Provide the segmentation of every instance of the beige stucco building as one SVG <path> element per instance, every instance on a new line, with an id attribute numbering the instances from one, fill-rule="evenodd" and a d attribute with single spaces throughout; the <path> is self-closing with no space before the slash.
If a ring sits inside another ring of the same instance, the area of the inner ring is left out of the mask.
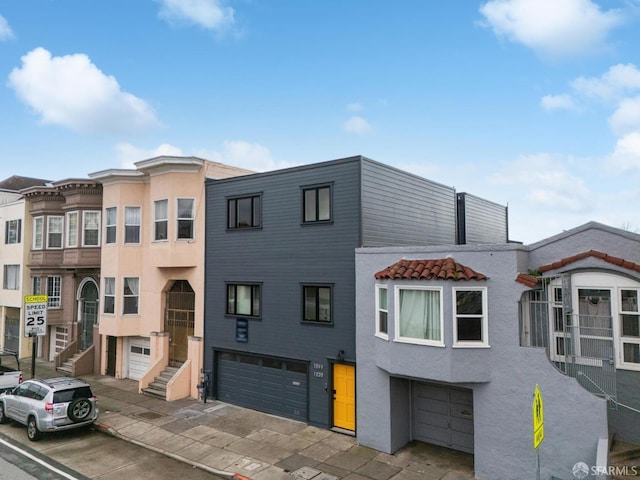
<path id="1" fill-rule="evenodd" d="M 103 238 L 102 242 L 99 329 L 101 340 L 100 373 L 138 380 L 141 390 L 172 400 L 189 396 L 196 397 L 203 356 L 202 347 L 204 308 L 205 178 L 227 178 L 253 172 L 193 157 L 162 156 L 135 163 L 135 169 L 109 169 L 88 175 L 103 185 Z"/>

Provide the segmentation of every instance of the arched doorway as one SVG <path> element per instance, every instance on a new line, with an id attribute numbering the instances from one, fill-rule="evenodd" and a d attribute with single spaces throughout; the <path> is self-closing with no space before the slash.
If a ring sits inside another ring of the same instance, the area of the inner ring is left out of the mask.
<path id="1" fill-rule="evenodd" d="M 78 338 L 80 350 L 85 350 L 93 345 L 93 331 L 98 319 L 98 299 L 99 297 L 97 283 L 91 278 L 85 278 L 81 283 L 79 287 L 78 304 L 79 312 L 78 310 L 79 327 Z"/>
<path id="2" fill-rule="evenodd" d="M 195 293 L 187 280 L 176 280 L 166 294 L 165 325 L 165 331 L 169 333 L 170 337 L 169 348 L 169 361 L 170 365 L 179 365 L 186 361 L 188 356 L 188 337 L 194 335 L 195 307 Z"/>

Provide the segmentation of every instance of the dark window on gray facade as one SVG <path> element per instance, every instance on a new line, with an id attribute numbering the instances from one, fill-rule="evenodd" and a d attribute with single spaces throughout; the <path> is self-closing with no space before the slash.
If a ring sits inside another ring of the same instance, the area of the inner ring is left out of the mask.
<path id="1" fill-rule="evenodd" d="M 331 312 L 331 287 L 327 286 L 303 286 L 303 320 L 306 322 L 332 323 Z"/>
<path id="2" fill-rule="evenodd" d="M 227 284 L 227 309 L 226 313 L 230 315 L 239 315 L 255 317 L 259 317 L 261 313 L 260 285 Z"/>
<path id="3" fill-rule="evenodd" d="M 245 197 L 228 199 L 228 218 L 227 227 L 230 229 L 247 228 L 260 227 L 261 223 L 260 198 L 259 195 Z"/>
<path id="4" fill-rule="evenodd" d="M 322 222 L 326 222 L 331 220 L 331 186 L 323 186 L 319 187 L 307 188 L 303 189 L 303 223 Z"/>

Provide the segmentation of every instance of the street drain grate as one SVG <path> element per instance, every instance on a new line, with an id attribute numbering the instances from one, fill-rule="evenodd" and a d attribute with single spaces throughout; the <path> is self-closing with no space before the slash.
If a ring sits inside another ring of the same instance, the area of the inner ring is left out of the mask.
<path id="1" fill-rule="evenodd" d="M 147 412 L 142 412 L 135 415 L 138 417 L 140 417 L 145 419 L 152 420 L 160 418 L 164 416 L 164 415 L 154 412 L 149 411 Z"/>

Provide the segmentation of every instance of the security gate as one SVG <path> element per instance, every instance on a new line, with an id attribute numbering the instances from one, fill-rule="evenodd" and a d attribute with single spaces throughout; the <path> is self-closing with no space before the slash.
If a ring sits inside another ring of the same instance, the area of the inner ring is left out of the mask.
<path id="1" fill-rule="evenodd" d="M 169 345 L 169 361 L 172 366 L 179 366 L 188 359 L 188 337 L 194 335 L 195 313 L 195 293 L 187 280 L 176 280 L 166 295 L 165 324 L 165 331 L 169 333 L 170 338 Z"/>
<path id="2" fill-rule="evenodd" d="M 4 347 L 4 349 L 19 353 L 19 344 L 20 338 L 19 334 L 20 326 L 20 318 L 8 315 L 5 318 Z"/>

